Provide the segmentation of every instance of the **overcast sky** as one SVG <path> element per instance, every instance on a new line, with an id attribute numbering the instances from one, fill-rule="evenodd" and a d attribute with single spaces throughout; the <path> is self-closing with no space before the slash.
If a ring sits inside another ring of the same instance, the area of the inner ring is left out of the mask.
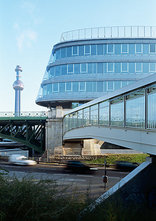
<path id="1" fill-rule="evenodd" d="M 13 83 L 15 80 L 15 68 L 18 64 L 23 68 L 22 76 L 22 80 L 24 84 L 24 89 L 22 93 L 22 111 L 28 111 L 47 110 L 35 104 L 35 100 L 50 56 L 53 45 L 60 41 L 61 32 L 82 28 L 93 27 L 138 25 L 145 26 L 156 26 L 156 0 L 83 0 L 0 0 L 0 100 L 0 112 L 7 111 L 14 111 L 14 91 L 12 87 Z"/>

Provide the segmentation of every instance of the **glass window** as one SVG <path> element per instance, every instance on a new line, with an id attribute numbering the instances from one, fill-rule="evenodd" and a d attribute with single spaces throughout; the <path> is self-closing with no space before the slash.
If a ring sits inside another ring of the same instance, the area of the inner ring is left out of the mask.
<path id="1" fill-rule="evenodd" d="M 107 90 L 107 82 L 105 80 L 103 83 L 103 92 L 106 92 Z"/>
<path id="2" fill-rule="evenodd" d="M 107 63 L 103 63 L 103 73 L 107 73 Z"/>
<path id="3" fill-rule="evenodd" d="M 108 72 L 113 72 L 113 63 L 108 63 Z"/>
<path id="4" fill-rule="evenodd" d="M 89 119 L 89 112 L 90 114 L 89 108 L 85 108 L 84 111 L 84 125 L 87 126 L 90 124 Z"/>
<path id="5" fill-rule="evenodd" d="M 97 92 L 97 82 L 92 82 L 92 86 L 93 92 Z"/>
<path id="6" fill-rule="evenodd" d="M 88 73 L 91 73 L 96 74 L 96 63 L 88 63 Z"/>
<path id="7" fill-rule="evenodd" d="M 79 91 L 85 91 L 86 89 L 86 88 L 85 85 L 86 87 L 85 83 L 87 82 L 79 82 Z"/>
<path id="8" fill-rule="evenodd" d="M 122 44 L 122 48 L 121 46 L 122 50 L 122 53 L 128 53 L 128 44 Z"/>
<path id="9" fill-rule="evenodd" d="M 129 72 L 131 73 L 135 73 L 135 63 L 129 63 Z"/>
<path id="10" fill-rule="evenodd" d="M 51 67 L 50 70 L 50 77 L 55 76 L 55 67 Z"/>
<path id="11" fill-rule="evenodd" d="M 73 92 L 78 92 L 78 88 L 79 90 L 78 86 L 78 82 L 73 82 Z"/>
<path id="12" fill-rule="evenodd" d="M 97 92 L 103 92 L 103 82 L 99 81 L 101 82 L 97 82 Z"/>
<path id="13" fill-rule="evenodd" d="M 76 113 L 78 113 L 77 118 L 78 116 L 78 122 L 77 120 L 78 126 L 79 127 L 83 126 L 83 119 L 84 117 L 83 110 L 80 110 Z"/>
<path id="14" fill-rule="evenodd" d="M 91 124 L 94 125 L 98 125 L 98 104 L 94 105 L 90 107 L 91 109 L 90 116 L 91 114 Z"/>
<path id="15" fill-rule="evenodd" d="M 67 57 L 71 57 L 72 55 L 72 47 L 67 47 Z"/>
<path id="16" fill-rule="evenodd" d="M 109 102 L 107 101 L 105 101 L 99 104 L 99 124 L 102 125 L 109 125 Z"/>
<path id="17" fill-rule="evenodd" d="M 114 81 L 114 89 L 117 90 L 121 88 L 121 81 Z"/>
<path id="18" fill-rule="evenodd" d="M 68 64 L 68 73 L 73 73 L 73 64 Z"/>
<path id="19" fill-rule="evenodd" d="M 77 126 L 77 112 L 74 112 L 72 115 L 72 128 L 76 128 Z M 72 106 L 74 106 L 74 103 L 72 103 Z M 75 106 L 76 106 L 76 105 L 75 104 Z"/>
<path id="20" fill-rule="evenodd" d="M 127 86 L 127 81 L 122 81 L 122 88 L 126 86 Z"/>
<path id="21" fill-rule="evenodd" d="M 65 83 L 59 83 L 59 92 L 65 92 Z"/>
<path id="22" fill-rule="evenodd" d="M 61 74 L 61 66 L 55 66 L 55 76 L 60 76 Z"/>
<path id="23" fill-rule="evenodd" d="M 91 45 L 91 55 L 96 55 L 96 45 Z"/>
<path id="24" fill-rule="evenodd" d="M 90 55 L 90 45 L 85 45 L 85 55 Z"/>
<path id="25" fill-rule="evenodd" d="M 83 46 L 79 46 L 79 54 L 80 56 L 84 56 L 84 46 L 82 45 Z"/>
<path id="26" fill-rule="evenodd" d="M 62 48 L 61 49 L 61 58 L 65 58 L 66 56 L 66 47 Z"/>
<path id="27" fill-rule="evenodd" d="M 103 55 L 103 44 L 98 44 L 97 47 L 97 55 Z"/>
<path id="28" fill-rule="evenodd" d="M 121 54 L 121 44 L 115 44 L 115 54 Z"/>
<path id="29" fill-rule="evenodd" d="M 109 44 L 107 45 L 108 47 L 108 53 L 113 53 L 113 44 Z"/>
<path id="30" fill-rule="evenodd" d="M 142 53 L 142 44 L 136 44 L 136 53 Z"/>
<path id="31" fill-rule="evenodd" d="M 52 84 L 48 84 L 47 87 L 47 95 L 51 94 L 52 92 Z"/>
<path id="32" fill-rule="evenodd" d="M 133 92 L 126 96 L 126 126 L 135 127 L 139 127 L 143 128 L 145 125 L 145 101 L 144 90 L 140 90 Z"/>
<path id="33" fill-rule="evenodd" d="M 135 44 L 129 44 L 129 54 L 135 54 Z"/>
<path id="34" fill-rule="evenodd" d="M 86 82 L 86 91 L 88 92 L 92 92 L 93 91 L 92 87 L 92 83 L 94 82 Z"/>
<path id="35" fill-rule="evenodd" d="M 111 102 L 111 125 L 118 126 L 123 126 L 124 124 L 124 106 L 123 97 L 116 99 L 112 101 Z"/>
<path id="36" fill-rule="evenodd" d="M 71 82 L 66 82 L 66 91 L 72 91 L 72 89 Z"/>
<path id="37" fill-rule="evenodd" d="M 150 66 L 150 72 L 155 72 L 155 70 L 156 72 L 155 63 L 151 63 L 149 64 Z"/>
<path id="38" fill-rule="evenodd" d="M 56 49 L 56 59 L 60 59 L 61 57 L 61 52 L 59 48 L 57 51 Z"/>
<path id="39" fill-rule="evenodd" d="M 78 55 L 78 46 L 73 46 L 73 55 Z"/>
<path id="40" fill-rule="evenodd" d="M 43 96 L 46 96 L 47 94 L 47 85 L 44 85 L 43 88 Z"/>
<path id="41" fill-rule="evenodd" d="M 97 63 L 97 73 L 103 73 L 103 63 Z"/>
<path id="42" fill-rule="evenodd" d="M 113 81 L 108 81 L 108 91 L 113 91 Z"/>
<path id="43" fill-rule="evenodd" d="M 61 72 L 61 75 L 67 75 L 67 65 L 61 65 L 61 70 L 62 68 Z"/>
<path id="44" fill-rule="evenodd" d="M 143 63 L 143 71 L 144 73 L 148 73 L 149 71 L 149 63 Z"/>
<path id="45" fill-rule="evenodd" d="M 150 51 L 151 53 L 155 53 L 155 44 L 150 44 Z"/>
<path id="46" fill-rule="evenodd" d="M 156 126 L 156 119 L 155 115 L 156 111 L 156 85 L 152 85 L 148 90 L 148 128 L 154 128 L 155 130 Z"/>
<path id="47" fill-rule="evenodd" d="M 80 64 L 74 64 L 74 72 L 75 74 L 79 74 L 80 72 Z"/>
<path id="48" fill-rule="evenodd" d="M 122 65 L 122 72 L 128 72 L 128 63 L 122 63 L 121 67 Z"/>
<path id="49" fill-rule="evenodd" d="M 107 54 L 107 44 L 103 44 L 103 54 Z"/>
<path id="50" fill-rule="evenodd" d="M 121 63 L 115 63 L 115 73 L 120 73 L 121 71 Z"/>
<path id="51" fill-rule="evenodd" d="M 149 54 L 149 44 L 143 44 L 143 53 L 145 54 Z"/>
<path id="52" fill-rule="evenodd" d="M 87 64 L 85 63 L 80 64 L 81 66 L 81 73 L 86 73 L 87 71 Z"/>
<path id="53" fill-rule="evenodd" d="M 53 92 L 58 92 L 58 83 L 54 83 L 53 86 Z"/>
<path id="54" fill-rule="evenodd" d="M 136 72 L 141 72 L 142 70 L 142 64 L 140 63 L 136 63 Z"/>

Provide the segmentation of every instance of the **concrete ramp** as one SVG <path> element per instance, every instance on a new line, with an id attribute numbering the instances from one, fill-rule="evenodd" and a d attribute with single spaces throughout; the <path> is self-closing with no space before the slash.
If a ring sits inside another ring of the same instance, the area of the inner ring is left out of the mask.
<path id="1" fill-rule="evenodd" d="M 144 203 L 150 207 L 156 206 L 156 175 L 155 177 L 156 169 L 156 158 L 148 158 L 148 159 L 125 177 L 119 182 L 101 196 L 87 208 L 81 213 L 81 215 L 85 213 L 85 211 L 93 211 L 96 207 L 105 203 L 107 203 L 107 200 L 117 196 L 121 198 L 121 201 L 125 204 L 123 205 L 137 203 L 137 205 Z"/>

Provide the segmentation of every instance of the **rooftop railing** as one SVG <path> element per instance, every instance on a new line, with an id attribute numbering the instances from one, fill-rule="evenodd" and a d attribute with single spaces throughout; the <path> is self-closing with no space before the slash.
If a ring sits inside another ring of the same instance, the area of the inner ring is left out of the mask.
<path id="1" fill-rule="evenodd" d="M 60 40 L 62 42 L 74 40 L 92 39 L 111 38 L 156 38 L 156 26 L 114 26 L 112 27 L 102 27 L 90 28 L 80 29 L 69 31 L 62 33 Z"/>
<path id="2" fill-rule="evenodd" d="M 17 116 L 15 113 L 11 112 L 0 112 L 0 118 L 9 117 L 47 117 L 47 112 L 43 111 L 33 111 L 35 112 L 32 111 L 30 112 L 22 112 Z"/>

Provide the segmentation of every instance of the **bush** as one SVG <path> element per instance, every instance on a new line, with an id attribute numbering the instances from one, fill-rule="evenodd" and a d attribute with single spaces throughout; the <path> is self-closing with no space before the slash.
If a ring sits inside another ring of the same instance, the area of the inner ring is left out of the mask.
<path id="1" fill-rule="evenodd" d="M 65 194 L 66 190 L 65 188 L 59 188 L 55 182 L 46 180 L 46 181 L 40 180 L 42 181 L 36 182 L 26 178 L 24 178 L 20 181 L 15 177 L 11 180 L 8 178 L 4 178 L 0 175 L 0 221 L 16 221 L 20 220 L 25 221 L 38 221 L 43 220 L 41 221 L 47 220 L 45 221 L 51 220 L 58 221 L 56 220 L 66 221 L 75 220 L 78 213 L 87 205 L 85 196 L 74 196 L 74 194 L 70 195 Z"/>

